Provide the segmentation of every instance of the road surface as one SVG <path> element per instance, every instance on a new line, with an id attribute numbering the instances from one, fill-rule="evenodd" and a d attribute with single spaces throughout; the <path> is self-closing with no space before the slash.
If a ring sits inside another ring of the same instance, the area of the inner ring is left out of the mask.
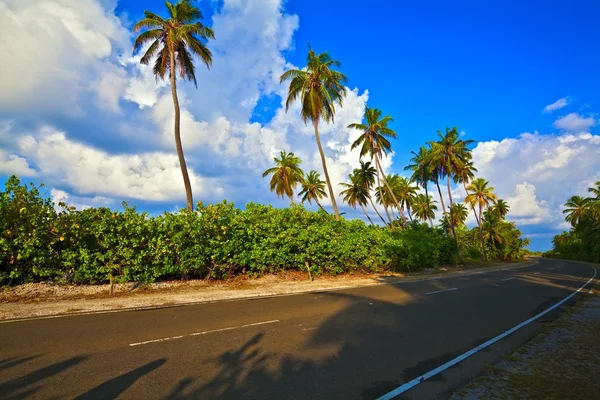
<path id="1" fill-rule="evenodd" d="M 375 399 L 436 368 L 551 307 L 582 287 L 596 272 L 590 265 L 558 260 L 541 259 L 537 264 L 522 268 L 431 279 L 422 281 L 260 299 L 229 301 L 141 311 L 131 311 L 0 323 L 0 398 L 154 399 L 271 398 L 300 399 Z M 533 336 L 560 307 L 497 342 L 401 394 L 400 398 L 445 398 L 485 367 Z"/>

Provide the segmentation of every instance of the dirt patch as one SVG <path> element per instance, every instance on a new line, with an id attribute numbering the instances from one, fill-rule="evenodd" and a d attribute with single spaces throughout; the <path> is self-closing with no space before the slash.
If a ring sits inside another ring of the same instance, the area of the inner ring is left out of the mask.
<path id="1" fill-rule="evenodd" d="M 518 349 L 512 354 L 504 356 L 504 360 L 495 366 L 488 367 L 487 371 L 452 396 L 451 400 L 468 399 L 529 399 L 534 400 L 561 399 L 597 399 L 600 391 L 600 342 L 598 334 L 600 333 L 600 284 L 597 280 L 594 288 L 577 304 L 563 314 L 529 342 Z"/>
<path id="2" fill-rule="evenodd" d="M 131 283 L 115 285 L 113 297 L 109 296 L 109 285 L 64 285 L 49 283 L 35 283 L 6 288 L 0 293 L 0 319 L 19 318 L 81 312 L 90 312 L 120 309 L 170 305 L 297 293 L 319 290 L 329 290 L 423 279 L 428 277 L 458 273 L 467 268 L 440 268 L 440 269 L 408 274 L 393 273 L 375 274 L 350 274 L 335 276 L 319 276 L 310 282 L 305 274 L 298 271 L 267 275 L 257 278 L 235 277 L 227 281 L 208 281 L 200 280 L 178 281 L 169 281 L 147 284 Z M 501 267 L 512 268 L 531 264 L 531 262 L 519 263 L 489 264 L 493 269 Z"/>

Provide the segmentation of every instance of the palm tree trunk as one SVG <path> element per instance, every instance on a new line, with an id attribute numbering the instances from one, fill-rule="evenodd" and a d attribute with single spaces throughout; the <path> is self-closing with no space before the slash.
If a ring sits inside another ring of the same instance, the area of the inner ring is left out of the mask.
<path id="1" fill-rule="evenodd" d="M 437 179 L 435 181 L 438 191 L 440 198 L 440 199 L 442 206 L 442 210 L 443 216 L 450 225 L 450 221 L 448 220 L 448 216 L 446 212 L 445 202 L 444 201 L 439 183 Z"/>
<path id="2" fill-rule="evenodd" d="M 315 200 L 315 201 L 317 204 L 321 209 L 322 210 L 327 214 L 329 213 L 323 208 L 323 207 L 320 203 L 316 197 Z"/>
<path id="3" fill-rule="evenodd" d="M 456 243 L 456 251 L 458 258 L 459 263 L 464 264 L 458 243 L 458 240 L 456 235 L 453 217 L 453 209 L 452 211 L 453 199 L 451 193 L 451 178 L 449 173 L 447 176 L 447 188 L 449 197 L 450 205 L 450 211 L 449 209 L 450 219 L 451 223 L 450 224 L 451 231 Z"/>
<path id="4" fill-rule="evenodd" d="M 411 215 L 410 209 L 411 208 L 407 206 L 407 211 L 410 221 L 413 222 L 413 219 Z"/>
<path id="5" fill-rule="evenodd" d="M 398 201 L 386 178 L 379 161 L 379 157 L 376 156 L 375 159 L 377 168 L 381 171 L 381 177 L 393 200 L 400 213 L 403 222 L 406 222 L 406 218 Z"/>
<path id="6" fill-rule="evenodd" d="M 376 213 L 382 221 L 385 225 L 386 224 L 385 220 L 383 218 L 376 207 L 374 201 L 373 203 L 372 197 L 369 196 L 369 199 L 372 206 Z"/>
<path id="7" fill-rule="evenodd" d="M 334 212 L 335 218 L 337 221 L 340 218 L 339 213 L 331 183 L 326 164 L 326 161 L 323 149 L 321 143 L 318 128 L 318 120 L 313 120 L 313 124 L 315 133 L 316 140 L 322 163 L 322 165 L 327 185 Z"/>
<path id="8" fill-rule="evenodd" d="M 175 115 L 174 128 L 174 133 L 176 149 L 183 178 L 186 195 L 186 206 L 189 211 L 193 211 L 193 199 L 192 190 L 187 168 L 182 146 L 180 132 L 180 108 L 177 95 L 175 71 L 175 55 L 173 49 L 170 52 L 170 74 L 171 88 L 174 106 Z"/>
<path id="9" fill-rule="evenodd" d="M 476 211 L 474 207 L 471 207 L 473 211 L 473 213 L 476 219 L 478 226 L 480 226 L 479 218 Z M 468 197 L 469 193 L 466 186 L 465 182 L 463 180 L 463 186 Z"/>
<path id="10" fill-rule="evenodd" d="M 484 240 L 483 237 L 482 225 L 480 222 L 479 227 L 480 235 L 481 247 L 481 251 L 482 259 L 487 262 L 487 258 L 485 252 Z M 482 215 L 482 206 L 480 202 L 479 207 L 479 214 Z"/>
<path id="11" fill-rule="evenodd" d="M 434 229 L 434 226 L 432 218 L 429 216 L 429 221 L 432 229 L 433 227 Z"/>
<path id="12" fill-rule="evenodd" d="M 372 220 L 368 214 L 367 210 L 366 209 L 362 203 L 359 203 L 360 206 L 370 222 L 372 226 L 376 226 L 375 225 Z"/>
<path id="13" fill-rule="evenodd" d="M 385 202 L 384 196 L 381 184 L 380 179 L 379 171 L 377 169 L 377 175 L 376 173 L 378 188 L 379 192 L 381 201 L 389 221 L 392 230 L 394 230 L 394 227 L 392 223 L 393 222 L 391 217 L 387 206 Z"/>

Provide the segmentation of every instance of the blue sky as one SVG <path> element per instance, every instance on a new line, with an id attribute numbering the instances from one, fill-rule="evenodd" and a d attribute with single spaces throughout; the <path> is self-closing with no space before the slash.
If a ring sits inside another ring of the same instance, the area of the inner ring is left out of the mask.
<path id="1" fill-rule="evenodd" d="M 192 172 L 196 199 L 211 203 L 226 197 L 240 206 L 249 201 L 286 205 L 272 194 L 260 175 L 280 149 L 293 150 L 303 158 L 305 169 L 320 169 L 312 132 L 298 118 L 297 109 L 284 114 L 280 100 L 286 89 L 276 81 L 285 68 L 304 65 L 308 41 L 316 51 L 327 51 L 342 63 L 342 70 L 348 77 L 349 95 L 335 125 L 323 129 L 334 180 L 340 181 L 357 163 L 357 156 L 348 149 L 353 136 L 344 126 L 359 120 L 366 104 L 394 117 L 393 127 L 398 133 L 394 156 L 385 162 L 389 171 L 402 174 L 411 152 L 435 136 L 435 132 L 454 125 L 475 141 L 474 157 L 480 172 L 512 206 L 510 216 L 531 240 L 533 249 L 549 248 L 552 235 L 567 228 L 560 214 L 562 204 L 570 194 L 581 193 L 594 181 L 600 179 L 600 130 L 599 123 L 600 4 L 592 1 L 488 2 L 323 1 L 294 0 L 212 1 L 198 1 L 208 25 L 214 26 L 217 39 L 209 45 L 216 54 L 212 71 L 198 66 L 198 90 L 187 84 L 181 84 L 184 145 Z M 48 194 L 81 207 L 101 205 L 117 207 L 123 199 L 153 213 L 178 209 L 184 202 L 172 141 L 172 106 L 167 86 L 159 84 L 131 53 L 132 25 L 146 8 L 163 13 L 163 1 L 103 0 L 49 0 L 41 9 L 35 1 L 0 0 L 0 36 L 16 35 L 9 45 L 18 56 L 0 69 L 0 180 L 16 172 L 25 180 L 47 183 Z M 65 17 L 67 8 L 77 24 Z M 453 188 L 459 200 L 463 189 Z M 31 29 L 19 31 L 26 21 Z"/>

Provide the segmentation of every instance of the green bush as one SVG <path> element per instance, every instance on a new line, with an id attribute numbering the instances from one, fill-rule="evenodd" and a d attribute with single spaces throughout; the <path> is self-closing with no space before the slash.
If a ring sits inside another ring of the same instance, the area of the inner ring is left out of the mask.
<path id="1" fill-rule="evenodd" d="M 251 203 L 242 210 L 227 202 L 211 205 L 199 203 L 195 212 L 165 213 L 156 217 L 141 213 L 124 203 L 121 212 L 103 207 L 78 211 L 61 204 L 58 212 L 50 200 L 41 196 L 38 188 L 32 185 L 22 185 L 15 176 L 7 181 L 5 191 L 0 193 L 0 284 L 12 284 L 50 279 L 64 282 L 93 283 L 142 281 L 149 282 L 162 279 L 191 278 L 225 279 L 234 275 L 245 274 L 253 276 L 285 270 L 294 270 L 313 275 L 388 270 L 411 271 L 453 262 L 453 243 L 441 229 L 433 229 L 424 224 L 414 223 L 401 230 L 369 226 L 358 220 L 338 220 L 322 211 L 311 212 L 298 205 L 283 209 Z"/>

